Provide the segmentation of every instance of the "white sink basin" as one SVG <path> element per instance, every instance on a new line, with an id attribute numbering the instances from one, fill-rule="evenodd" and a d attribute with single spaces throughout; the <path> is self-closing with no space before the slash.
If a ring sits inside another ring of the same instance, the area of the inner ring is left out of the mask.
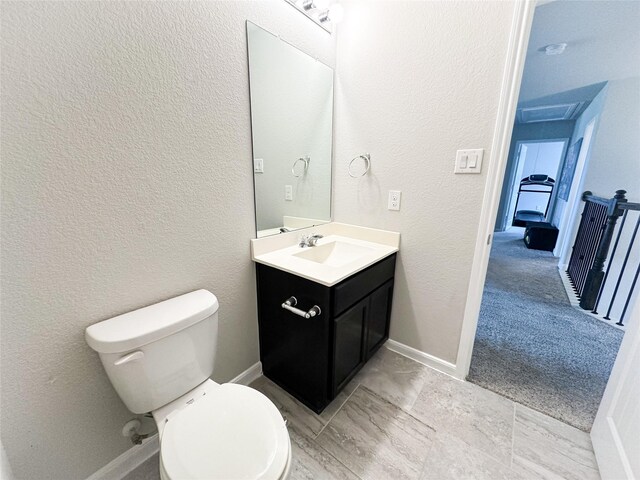
<path id="1" fill-rule="evenodd" d="M 369 266 L 398 251 L 400 238 L 399 233 L 373 229 L 331 222 L 300 232 L 291 232 L 252 240 L 252 259 L 256 262 L 279 269 L 327 286 L 332 286 Z M 317 246 L 301 248 L 299 244 L 301 234 L 314 234 L 325 235 L 317 241 Z"/>
<path id="2" fill-rule="evenodd" d="M 317 263 L 334 267 L 340 267 L 349 263 L 354 262 L 375 250 L 366 246 L 340 241 L 332 241 L 332 242 L 312 247 L 309 247 L 299 252 L 294 254 L 294 256 Z"/>

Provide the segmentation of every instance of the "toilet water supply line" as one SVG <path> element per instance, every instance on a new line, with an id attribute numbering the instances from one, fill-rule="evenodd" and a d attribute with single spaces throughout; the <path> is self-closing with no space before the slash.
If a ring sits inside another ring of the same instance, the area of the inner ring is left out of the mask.
<path id="1" fill-rule="evenodd" d="M 147 433 L 143 434 L 139 433 L 139 431 L 142 425 L 142 421 L 137 418 L 128 421 L 123 427 L 122 434 L 130 439 L 134 445 L 138 445 L 142 444 L 142 440 L 148 438 L 152 433 Z M 146 418 L 153 418 L 151 414 L 148 413 L 143 415 Z"/>

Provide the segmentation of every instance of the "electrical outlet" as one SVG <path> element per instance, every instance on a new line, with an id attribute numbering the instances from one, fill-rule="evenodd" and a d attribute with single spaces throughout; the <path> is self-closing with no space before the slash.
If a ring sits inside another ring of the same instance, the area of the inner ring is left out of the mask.
<path id="1" fill-rule="evenodd" d="M 255 158 L 254 161 L 254 173 L 264 173 L 264 160 L 260 158 Z"/>
<path id="2" fill-rule="evenodd" d="M 401 195 L 401 191 L 397 191 L 391 190 L 389 191 L 388 202 L 388 210 L 400 211 Z"/>
<path id="3" fill-rule="evenodd" d="M 293 200 L 293 196 L 292 185 L 285 185 L 285 201 L 291 201 Z"/>

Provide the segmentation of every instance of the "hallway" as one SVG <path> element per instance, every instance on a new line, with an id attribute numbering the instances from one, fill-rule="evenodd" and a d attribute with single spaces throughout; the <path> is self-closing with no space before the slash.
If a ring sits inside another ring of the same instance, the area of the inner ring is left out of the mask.
<path id="1" fill-rule="evenodd" d="M 522 240 L 522 230 L 495 233 L 488 269 L 470 371 L 467 380 L 586 431 L 590 429 L 622 339 L 623 332 L 579 311 L 570 305 L 557 268 L 557 260 L 549 252 L 526 249 Z"/>

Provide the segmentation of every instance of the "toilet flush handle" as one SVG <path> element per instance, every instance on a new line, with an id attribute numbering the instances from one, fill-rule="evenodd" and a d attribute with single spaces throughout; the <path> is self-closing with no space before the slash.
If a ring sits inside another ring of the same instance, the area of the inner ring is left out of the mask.
<path id="1" fill-rule="evenodd" d="M 133 361 L 140 359 L 144 357 L 144 353 L 141 351 L 135 351 L 120 358 L 114 362 L 114 365 L 118 366 Z"/>

